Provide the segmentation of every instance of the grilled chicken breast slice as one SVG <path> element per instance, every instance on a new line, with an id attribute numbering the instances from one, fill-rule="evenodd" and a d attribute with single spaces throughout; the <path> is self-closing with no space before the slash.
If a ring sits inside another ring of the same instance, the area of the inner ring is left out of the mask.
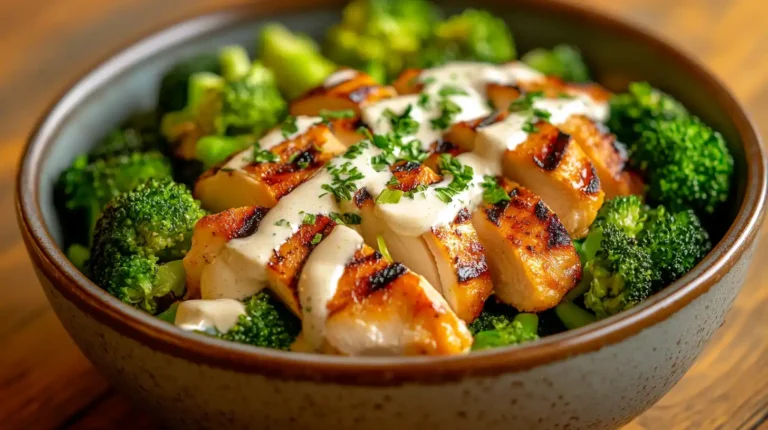
<path id="1" fill-rule="evenodd" d="M 536 124 L 537 131 L 529 135 L 527 140 L 513 150 L 504 152 L 503 169 L 504 176 L 530 189 L 541 197 L 559 216 L 563 224 L 572 237 L 579 238 L 584 237 L 603 202 L 604 196 L 596 170 L 593 165 L 571 136 L 567 135 L 548 123 L 541 121 Z"/>
<path id="2" fill-rule="evenodd" d="M 414 237 L 398 234 L 378 218 L 373 198 L 364 190 L 359 190 L 354 201 L 362 215 L 361 232 L 367 243 L 378 244 L 378 237 L 382 237 L 393 260 L 399 261 L 415 272 L 426 278 L 428 282 L 441 292 L 451 307 L 463 320 L 470 322 L 475 319 L 482 309 L 483 304 L 492 291 L 492 285 L 485 257 L 485 250 L 479 241 L 470 221 L 469 213 L 465 208 L 448 224 L 434 226 L 422 235 Z M 388 187 L 405 192 L 415 192 L 414 198 L 418 198 L 418 186 L 426 186 L 439 182 L 442 178 L 425 165 L 401 161 L 392 166 L 391 170 L 398 183 Z"/>
<path id="3" fill-rule="evenodd" d="M 361 109 L 384 99 L 393 97 L 397 95 L 396 91 L 390 86 L 381 85 L 368 75 L 362 72 L 351 69 L 341 69 L 330 76 L 325 80 L 324 84 L 313 89 L 298 99 L 291 102 L 290 113 L 295 116 L 302 115 L 319 116 L 329 111 L 352 110 L 355 114 L 353 118 L 340 118 L 330 119 L 331 126 L 339 141 L 347 147 L 362 140 L 363 136 L 357 132 Z"/>
<path id="4" fill-rule="evenodd" d="M 186 299 L 198 299 L 202 297 L 201 290 L 201 279 L 204 268 L 212 263 L 216 258 L 221 250 L 230 240 L 251 235 L 257 230 L 268 209 L 263 207 L 254 206 L 229 209 L 220 213 L 205 216 L 197 222 L 193 231 L 191 248 L 187 253 L 183 260 L 186 276 Z"/>
<path id="5" fill-rule="evenodd" d="M 473 214 L 472 222 L 481 241 L 489 251 L 487 256 L 493 280 L 495 297 L 523 312 L 539 312 L 556 306 L 568 291 L 577 285 L 581 277 L 581 262 L 566 230 L 556 215 L 547 206 L 542 199 L 529 190 L 505 179 L 500 179 L 500 184 L 511 199 L 494 204 L 484 204 Z"/>
<path id="6" fill-rule="evenodd" d="M 423 278 L 412 272 L 403 264 L 389 262 L 378 252 L 363 243 L 355 231 L 339 225 L 309 259 L 299 285 L 305 317 L 303 338 L 316 350 L 346 355 L 444 355 L 466 353 L 471 346 L 472 338 L 464 322 L 457 317 L 437 291 Z"/>
<path id="7" fill-rule="evenodd" d="M 212 212 L 218 212 L 234 207 L 257 205 L 267 207 L 273 207 L 279 199 L 310 178 L 333 157 L 344 152 L 346 148 L 335 137 L 327 125 L 317 124 L 308 128 L 306 132 L 268 149 L 269 153 L 274 157 L 274 161 L 260 162 L 253 161 L 254 150 L 250 149 L 234 156 L 227 162 L 204 173 L 195 184 L 194 196 L 201 201 L 203 207 Z"/>

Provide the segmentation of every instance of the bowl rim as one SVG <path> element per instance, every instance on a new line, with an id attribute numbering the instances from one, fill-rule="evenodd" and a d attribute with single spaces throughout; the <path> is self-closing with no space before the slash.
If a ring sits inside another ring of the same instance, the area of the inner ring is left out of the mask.
<path id="1" fill-rule="evenodd" d="M 376 358 L 341 357 L 278 351 L 238 344 L 185 332 L 120 302 L 90 281 L 70 263 L 47 230 L 38 201 L 40 176 L 36 174 L 60 128 L 74 108 L 98 91 L 101 86 L 134 65 L 166 50 L 255 18 L 300 7 L 336 4 L 340 1 L 303 0 L 275 6 L 264 0 L 248 5 L 231 6 L 185 19 L 143 37 L 121 49 L 78 78 L 54 101 L 37 122 L 30 135 L 19 164 L 15 194 L 16 212 L 22 235 L 38 274 L 46 277 L 57 292 L 92 318 L 148 347 L 197 363 L 276 378 L 370 385 L 393 385 L 408 382 L 441 383 L 469 376 L 486 376 L 525 370 L 596 350 L 622 341 L 667 318 L 707 291 L 731 269 L 754 241 L 763 219 L 767 186 L 766 165 L 759 135 L 745 110 L 720 80 L 697 61 L 658 36 L 620 19 L 586 7 L 559 0 L 517 0 L 508 6 L 520 5 L 546 13 L 562 14 L 607 28 L 649 45 L 680 65 L 706 85 L 713 99 L 725 109 L 742 139 L 747 163 L 747 184 L 742 204 L 731 226 L 716 247 L 689 273 L 636 307 L 585 327 L 556 334 L 522 346 L 483 351 L 461 356 Z"/>

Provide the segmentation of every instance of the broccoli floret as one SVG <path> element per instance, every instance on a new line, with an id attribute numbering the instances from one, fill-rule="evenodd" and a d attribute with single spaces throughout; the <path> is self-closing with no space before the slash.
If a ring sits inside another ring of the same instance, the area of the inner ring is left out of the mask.
<path id="1" fill-rule="evenodd" d="M 655 209 L 649 211 L 645 227 L 638 236 L 640 246 L 646 248 L 649 252 L 656 272 L 654 281 L 656 290 L 675 281 L 694 267 L 707 253 L 711 248 L 708 232 L 702 227 L 698 218 L 692 210 L 683 211 L 673 214 L 661 205 Z"/>
<path id="2" fill-rule="evenodd" d="M 216 74 L 220 73 L 220 65 L 218 57 L 214 54 L 206 53 L 185 60 L 175 65 L 165 74 L 161 80 L 158 100 L 158 107 L 161 112 L 169 112 L 181 110 L 188 104 L 188 85 L 190 77 L 195 73 L 204 72 Z"/>
<path id="3" fill-rule="evenodd" d="M 480 331 L 475 334 L 472 350 L 476 351 L 491 348 L 520 344 L 521 343 L 538 339 L 538 330 L 539 320 L 537 315 L 532 313 L 518 313 L 511 320 L 503 318 L 492 318 L 489 322 L 493 325 L 492 329 Z"/>
<path id="4" fill-rule="evenodd" d="M 78 157 L 73 164 L 61 174 L 57 184 L 59 199 L 62 203 L 59 208 L 68 225 L 71 239 L 81 243 L 90 243 L 90 237 L 94 226 L 102 210 L 112 199 L 125 192 L 150 179 L 164 179 L 171 178 L 172 173 L 169 161 L 160 152 L 152 151 L 145 153 L 134 153 L 127 155 L 119 155 L 89 162 L 89 157 L 85 155 Z"/>
<path id="5" fill-rule="evenodd" d="M 217 123 L 218 134 L 250 134 L 261 135 L 281 121 L 287 111 L 287 105 L 277 88 L 272 72 L 260 63 L 253 63 L 245 75 L 234 81 L 228 83 L 223 90 L 222 99 L 222 111 Z"/>
<path id="6" fill-rule="evenodd" d="M 321 55 L 318 47 L 312 39 L 304 35 L 293 33 L 279 24 L 271 24 L 264 27 L 260 37 L 260 57 L 264 65 L 271 70 L 276 78 L 278 87 L 288 99 L 294 99 L 310 89 L 320 85 L 337 67 L 334 63 Z"/>
<path id="7" fill-rule="evenodd" d="M 585 306 L 601 318 L 612 315 L 636 305 L 651 294 L 654 269 L 650 254 L 646 249 L 638 245 L 637 240 L 629 236 L 618 226 L 611 224 L 605 224 L 591 228 L 584 246 L 598 245 L 596 249 L 586 251 L 586 255 L 594 255 L 584 266 L 583 276 L 589 284 L 589 288 L 584 297 Z"/>
<path id="8" fill-rule="evenodd" d="M 245 303 L 246 314 L 240 316 L 237 324 L 225 333 L 218 335 L 223 339 L 257 346 L 284 350 L 288 350 L 290 346 L 298 335 L 301 329 L 301 322 L 288 308 L 265 291 L 263 291 L 249 298 Z"/>
<path id="9" fill-rule="evenodd" d="M 613 96 L 610 102 L 610 117 L 607 124 L 612 132 L 623 142 L 630 143 L 635 142 L 642 132 L 645 124 L 651 121 L 671 119 L 689 116 L 685 107 L 669 95 L 652 87 L 648 82 L 634 82 L 629 85 L 628 92 Z"/>
<path id="10" fill-rule="evenodd" d="M 190 245 L 192 231 L 195 224 L 204 214 L 199 205 L 185 186 L 169 181 L 150 180 L 131 191 L 120 195 L 108 205 L 96 225 L 91 253 L 87 266 L 94 282 L 116 297 L 125 302 L 153 314 L 158 311 L 160 301 L 177 298 L 183 295 L 184 271 L 179 259 L 184 256 Z"/>
<path id="11" fill-rule="evenodd" d="M 437 14 L 433 5 L 425 0 L 355 0 L 346 6 L 343 12 L 342 22 L 330 29 L 326 36 L 324 51 L 329 58 L 337 63 L 365 71 L 375 79 L 382 83 L 394 78 L 419 55 L 424 42 L 429 37 L 430 31 L 437 19 Z"/>
<path id="12" fill-rule="evenodd" d="M 80 244 L 73 244 L 67 248 L 66 255 L 69 260 L 82 272 L 85 273 L 85 269 L 86 263 L 90 255 L 90 252 L 88 248 Z"/>
<path id="13" fill-rule="evenodd" d="M 584 273 L 581 287 L 588 287 L 584 300 L 586 307 L 601 317 L 609 316 L 635 305 L 654 292 L 674 281 L 691 269 L 709 250 L 711 246 L 708 235 L 693 211 L 669 212 L 663 205 L 653 209 L 643 204 L 637 196 L 624 196 L 608 200 L 600 210 L 582 246 L 581 255 L 584 262 Z"/>
<path id="14" fill-rule="evenodd" d="M 491 296 L 485 303 L 481 314 L 472 322 L 467 326 L 473 336 L 482 331 L 494 330 L 496 326 L 509 324 L 518 312 L 513 308 L 500 302 Z"/>
<path id="15" fill-rule="evenodd" d="M 701 214 L 712 214 L 729 198 L 734 168 L 734 162 L 722 136 L 695 117 L 682 117 L 673 120 L 653 121 L 645 124 L 641 136 L 631 147 L 631 163 L 646 173 L 648 185 L 648 197 L 650 201 L 662 204 L 674 212 L 690 208 Z"/>
<path id="16" fill-rule="evenodd" d="M 198 140 L 196 147 L 196 158 L 202 162 L 205 168 L 209 168 L 225 160 L 232 154 L 243 151 L 254 145 L 257 142 L 253 135 L 231 136 L 221 136 L 214 135 L 210 136 L 206 136 Z"/>
<path id="17" fill-rule="evenodd" d="M 486 11 L 468 9 L 459 15 L 453 16 L 435 26 L 432 34 L 421 56 L 425 66 L 429 67 L 456 60 L 477 61 L 500 63 L 516 59 L 516 51 L 514 42 L 511 32 L 503 20 Z"/>
<path id="18" fill-rule="evenodd" d="M 586 82 L 590 80 L 589 72 L 578 48 L 568 45 L 558 45 L 550 50 L 542 48 L 533 50 L 525 54 L 521 59 L 525 63 L 537 70 L 549 76 L 555 76 L 569 82 Z"/>
<path id="19" fill-rule="evenodd" d="M 137 152 L 143 152 L 153 150 L 163 151 L 165 148 L 165 142 L 159 132 L 159 119 L 156 112 L 146 112 L 131 116 L 124 124 L 108 133 L 89 153 L 89 159 L 92 160 Z"/>

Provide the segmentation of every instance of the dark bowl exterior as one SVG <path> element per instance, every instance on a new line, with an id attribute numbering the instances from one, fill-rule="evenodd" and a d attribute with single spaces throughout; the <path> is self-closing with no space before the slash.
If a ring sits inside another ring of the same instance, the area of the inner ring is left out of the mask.
<path id="1" fill-rule="evenodd" d="M 103 130 L 95 130 L 85 138 L 72 130 L 87 130 L 151 102 L 155 79 L 177 51 L 195 52 L 233 41 L 241 42 L 256 28 L 265 15 L 319 6 L 318 12 L 279 16 L 295 27 L 317 34 L 337 13 L 323 8 L 338 3 L 306 0 L 277 4 L 265 2 L 195 18 L 137 43 L 101 65 L 77 83 L 49 111 L 32 134 L 18 174 L 17 213 L 22 234 L 45 291 L 61 321 L 86 355 L 112 382 L 177 428 L 259 427 L 268 428 L 323 426 L 381 428 L 438 425 L 445 428 L 484 427 L 611 427 L 624 423 L 654 403 L 681 378 L 723 319 L 743 281 L 762 219 L 766 189 L 765 162 L 758 137 L 745 112 L 719 81 L 691 59 L 650 35 L 597 13 L 555 1 L 522 0 L 501 6 L 491 1 L 485 5 L 510 22 L 523 48 L 567 41 L 581 47 L 603 83 L 616 89 L 635 79 L 645 79 L 677 96 L 696 113 L 725 134 L 737 158 L 737 191 L 729 215 L 734 221 L 710 255 L 685 277 L 636 308 L 585 328 L 550 337 L 526 346 L 440 359 L 351 359 L 279 352 L 241 346 L 182 332 L 122 304 L 90 282 L 69 263 L 55 243 L 60 231 L 51 208 L 51 184 L 59 170 Z"/>

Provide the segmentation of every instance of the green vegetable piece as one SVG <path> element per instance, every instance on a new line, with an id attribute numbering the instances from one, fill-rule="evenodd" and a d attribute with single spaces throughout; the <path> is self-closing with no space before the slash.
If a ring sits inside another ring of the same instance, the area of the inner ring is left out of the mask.
<path id="1" fill-rule="evenodd" d="M 164 311 L 157 315 L 157 318 L 171 324 L 175 324 L 175 321 L 178 308 L 180 302 L 174 302 Z"/>
<path id="2" fill-rule="evenodd" d="M 492 330 L 481 331 L 475 334 L 472 350 L 477 351 L 485 349 L 505 346 L 516 345 L 521 343 L 538 339 L 538 330 L 539 320 L 537 314 L 527 313 L 519 313 L 510 321 L 495 324 Z"/>
<path id="3" fill-rule="evenodd" d="M 239 45 L 231 45 L 221 49 L 219 53 L 219 59 L 221 74 L 226 80 L 231 82 L 239 80 L 248 74 L 251 68 L 251 61 L 246 49 Z"/>
<path id="4" fill-rule="evenodd" d="M 79 244 L 72 244 L 68 249 L 67 247 L 66 256 L 81 272 L 85 272 L 86 267 L 86 263 L 90 255 L 90 251 L 86 246 Z"/>
<path id="5" fill-rule="evenodd" d="M 200 138 L 196 145 L 196 158 L 201 161 L 206 169 L 211 167 L 224 161 L 233 154 L 243 151 L 254 145 L 256 139 L 252 135 L 232 136 L 234 137 L 226 136 L 211 135 Z"/>
<path id="6" fill-rule="evenodd" d="M 503 20 L 486 11 L 472 9 L 468 9 L 460 14 L 451 17 L 435 26 L 431 36 L 420 56 L 424 67 L 431 67 L 451 61 L 478 61 L 494 63 L 500 63 L 514 60 L 516 56 L 516 49 L 512 34 Z"/>
<path id="7" fill-rule="evenodd" d="M 321 55 L 315 43 L 307 36 L 293 33 L 279 24 L 269 24 L 261 31 L 259 51 L 264 65 L 274 72 L 278 87 L 288 99 L 294 99 L 310 89 L 320 85 L 336 68 L 335 64 Z"/>
<path id="8" fill-rule="evenodd" d="M 188 85 L 190 77 L 194 74 L 200 72 L 219 73 L 220 70 L 219 61 L 215 54 L 203 54 L 183 60 L 168 70 L 161 80 L 158 101 L 158 107 L 161 112 L 169 112 L 181 110 L 188 104 Z"/>
<path id="9" fill-rule="evenodd" d="M 150 180 L 131 191 L 120 195 L 107 207 L 96 225 L 91 253 L 87 266 L 95 283 L 122 301 L 153 314 L 158 312 L 158 299 L 178 298 L 182 266 L 178 263 L 168 263 L 183 257 L 189 248 L 194 224 L 205 214 L 185 186 L 169 181 Z"/>
<path id="10" fill-rule="evenodd" d="M 381 83 L 394 79 L 407 65 L 414 64 L 419 57 L 425 40 L 429 37 L 431 27 L 436 23 L 437 15 L 435 7 L 427 0 L 354 0 L 344 8 L 342 22 L 328 30 L 323 48 L 326 55 L 337 63 L 364 71 Z"/>
<path id="11" fill-rule="evenodd" d="M 265 291 L 262 291 L 245 301 L 246 314 L 240 316 L 236 325 L 224 334 L 218 334 L 223 339 L 256 346 L 284 350 L 288 350 L 298 335 L 301 329 L 301 322 L 288 308 Z"/>
<path id="12" fill-rule="evenodd" d="M 621 141 L 630 144 L 638 139 L 645 124 L 651 121 L 673 119 L 688 116 L 688 112 L 679 102 L 669 95 L 652 87 L 648 82 L 634 82 L 629 85 L 627 92 L 613 96 L 610 102 L 610 117 L 607 124 L 611 131 L 616 134 Z"/>
<path id="13" fill-rule="evenodd" d="M 595 315 L 583 309 L 577 305 L 569 301 L 563 301 L 555 307 L 555 312 L 558 317 L 565 326 L 566 328 L 570 330 L 579 328 L 597 321 L 597 319 Z"/>
<path id="14" fill-rule="evenodd" d="M 590 78 L 588 69 L 584 61 L 578 48 L 568 45 L 558 45 L 551 49 L 538 48 L 526 53 L 521 59 L 522 61 L 545 75 L 558 77 L 568 82 L 588 82 Z"/>

